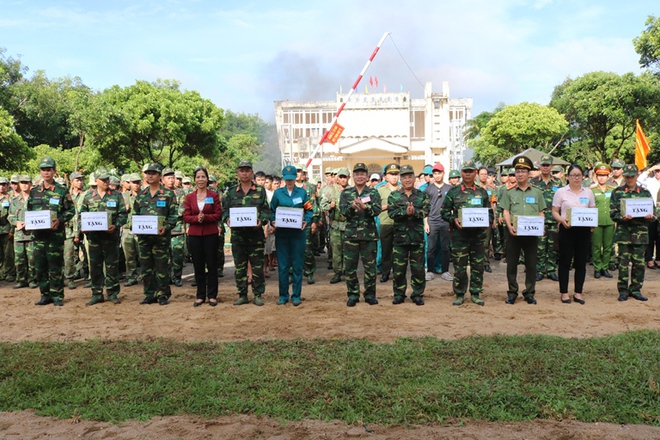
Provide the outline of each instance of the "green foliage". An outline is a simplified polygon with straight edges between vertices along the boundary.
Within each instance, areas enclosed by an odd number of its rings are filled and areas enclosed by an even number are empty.
[[[14,111],[18,104],[15,99],[13,90],[14,86],[20,82],[27,71],[27,67],[22,65],[20,59],[16,59],[12,57],[6,57],[6,48],[0,48],[0,106],[7,110],[10,114]]]
[[[524,102],[516,105],[508,106],[493,114],[485,125],[480,131],[480,136],[469,143],[474,149],[475,160],[488,164],[496,163],[529,148],[536,148],[543,151],[547,151],[567,132],[568,124],[558,110],[537,104]]]
[[[649,69],[660,75],[660,19],[650,15],[645,22],[646,28],[639,37],[633,39],[633,42],[635,50],[640,56],[639,65]]]
[[[26,143],[16,132],[14,128],[14,120],[4,108],[0,107],[0,170],[12,170],[17,169],[28,159],[32,156],[32,152],[29,148]]]
[[[359,340],[270,341],[266,342],[212,343],[97,341],[71,343],[45,342],[0,343],[0,408],[7,412],[34,408],[40,415],[70,418],[76,413],[80,418],[116,422],[179,414],[194,414],[207,417],[230,414],[264,415],[284,420],[337,419],[349,423],[416,424],[461,419],[504,421],[548,419],[625,424],[636,423],[660,425],[660,331],[643,331],[592,339],[567,339],[545,336],[510,336],[476,337],[453,341],[433,339],[401,339],[392,344],[377,344]]]
[[[33,157],[23,169],[16,171],[25,171],[31,174],[38,174],[40,160],[45,156],[49,156],[54,158],[56,162],[58,176],[67,175],[76,170],[86,174],[90,173],[103,166],[107,168],[108,163],[97,150],[89,149],[83,154],[79,154],[79,149],[71,149],[53,148],[44,144],[33,148]]]

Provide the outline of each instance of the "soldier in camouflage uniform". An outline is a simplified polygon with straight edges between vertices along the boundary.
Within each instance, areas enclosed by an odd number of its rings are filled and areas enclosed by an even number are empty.
[[[17,174],[12,174],[10,178],[10,183],[9,194],[10,194],[12,198],[18,195],[21,191],[20,192],[19,181],[19,175]]]
[[[344,270],[344,248],[345,242],[344,237],[346,226],[346,219],[341,213],[339,207],[341,192],[347,188],[350,175],[348,168],[339,168],[337,175],[337,182],[325,191],[321,201],[321,208],[328,213],[330,232],[328,245],[331,250],[332,260],[332,269],[334,274],[330,282],[332,284],[339,283]]]
[[[637,166],[633,164],[627,164],[623,169],[625,184],[615,189],[612,193],[610,200],[610,217],[617,225],[614,237],[614,241],[618,243],[620,260],[618,282],[619,301],[626,301],[629,296],[640,301],[648,301],[641,293],[645,272],[645,251],[648,244],[648,224],[658,217],[658,208],[655,209],[655,215],[649,214],[644,217],[635,218],[622,212],[621,200],[633,198],[653,198],[649,191],[637,184],[638,170]],[[631,268],[629,273],[629,263]]]
[[[303,266],[303,274],[307,279],[307,284],[314,284],[314,274],[316,270],[316,264],[312,241],[316,231],[320,217],[320,211],[318,201],[316,186],[307,181],[307,172],[304,164],[297,164],[297,173],[296,186],[305,189],[307,193],[308,199],[312,205],[313,209],[313,214],[312,221],[309,228],[306,228],[306,237],[305,256]]]
[[[545,234],[538,239],[538,254],[536,281],[540,281],[545,276],[554,281],[559,281],[556,271],[557,267],[557,249],[556,244],[558,231],[558,227],[557,223],[552,216],[551,210],[545,210]],[[535,178],[530,178],[529,183],[542,190],[546,206],[552,206],[554,195],[559,188],[564,186],[561,180],[552,176],[551,174],[553,159],[551,155],[543,155],[540,161],[540,175]]]
[[[150,163],[145,168],[144,174],[147,185],[136,197],[133,207],[133,216],[140,215],[155,215],[163,218],[163,223],[159,230],[158,235],[138,235],[138,252],[144,286],[145,299],[140,304],[152,304],[157,302],[161,305],[167,305],[171,294],[169,283],[169,275],[168,258],[170,246],[170,232],[177,222],[178,210],[177,200],[174,192],[162,186],[160,182],[162,167],[159,163]]]
[[[42,183],[31,188],[27,204],[27,211],[36,211],[49,210],[55,216],[50,229],[32,231],[34,242],[35,274],[39,284],[41,298],[35,305],[46,305],[51,303],[55,306],[63,306],[64,291],[63,274],[63,248],[65,236],[64,224],[75,215],[75,209],[67,188],[55,182],[54,177],[56,165],[55,160],[50,157],[43,157],[39,163]]]
[[[27,206],[27,202],[32,184],[30,176],[26,175],[22,175],[17,177],[20,182],[20,192],[13,197],[10,205],[8,219],[10,223],[14,228],[14,257],[16,272],[16,284],[12,287],[16,289],[27,287],[35,288],[37,285],[35,277],[34,262],[34,247],[31,234],[25,230],[25,213]]]
[[[183,189],[175,187],[176,178],[174,169],[166,168],[163,171],[162,181],[164,186],[175,193],[179,207],[178,214],[178,219],[176,225],[171,232],[170,255],[170,262],[171,274],[170,279],[173,284],[178,287],[182,287],[182,273],[184,262],[184,249],[186,240],[183,222],[184,201],[185,195]]]
[[[253,171],[251,161],[243,160],[238,164],[237,171],[239,183],[229,188],[224,195],[222,203],[223,209],[223,220],[231,229],[232,253],[235,265],[235,277],[239,298],[233,304],[238,306],[249,303],[248,296],[247,268],[249,260],[252,270],[252,288],[254,295],[254,304],[261,307],[264,303],[261,297],[265,291],[264,268],[264,257],[265,237],[263,228],[269,221],[271,215],[265,188],[252,182]],[[230,221],[230,209],[242,207],[256,207],[258,220],[256,227],[233,227]]]
[[[452,305],[458,306],[462,305],[468,288],[467,268],[470,267],[470,282],[469,288],[471,299],[475,304],[483,306],[484,302],[480,297],[483,290],[483,278],[485,255],[488,250],[486,246],[487,227],[480,228],[474,227],[463,227],[460,216],[460,208],[487,208],[489,213],[489,225],[493,220],[493,213],[490,202],[490,197],[485,189],[475,184],[476,172],[476,167],[473,161],[467,160],[461,168],[462,183],[450,189],[446,196],[441,209],[441,216],[452,226],[451,245],[452,257],[454,264],[453,290],[456,298]]]
[[[70,175],[71,188],[70,192],[73,203],[76,210],[76,215],[65,224],[64,262],[64,273],[65,281],[69,289],[75,289],[75,285],[74,280],[80,267],[77,264],[77,257],[79,252],[80,238],[80,232],[79,219],[80,207],[85,193],[83,190],[83,176],[80,172],[75,172]]]
[[[138,173],[129,174],[130,190],[122,193],[122,200],[126,208],[128,215],[126,224],[122,227],[121,240],[121,245],[124,255],[126,267],[126,276],[127,280],[124,284],[125,287],[129,287],[138,283],[138,267],[137,236],[133,234],[131,230],[132,224],[131,220],[133,207],[135,200],[141,189],[142,179]]]
[[[376,259],[378,235],[374,218],[379,215],[382,210],[382,203],[377,190],[366,185],[369,176],[367,166],[363,163],[357,163],[353,169],[353,178],[355,186],[346,188],[341,194],[339,206],[340,214],[344,216],[346,220],[344,259],[348,299],[347,306],[354,307],[359,300],[360,294],[360,288],[357,274],[358,260],[362,260],[364,271],[364,294],[365,302],[370,305],[378,304],[376,297]]]
[[[127,211],[120,192],[116,190],[109,189],[109,182],[110,176],[106,169],[99,169],[95,173],[97,188],[85,194],[80,210],[81,214],[89,212],[111,212],[107,231],[93,231],[85,232],[86,239],[89,243],[89,263],[92,286],[92,299],[85,304],[89,306],[104,302],[103,287],[105,285],[108,300],[116,304],[120,303],[118,296],[120,291],[118,275],[120,230],[127,220]]]
[[[428,216],[430,207],[429,199],[426,193],[414,188],[416,178],[412,165],[403,165],[400,170],[399,175],[402,187],[390,192],[387,203],[387,213],[394,222],[393,235],[393,249],[392,260],[394,304],[400,304],[404,302],[407,287],[406,274],[408,265],[410,264],[412,292],[410,296],[412,301],[419,306],[424,305],[423,295],[426,284],[424,258],[425,254],[424,237],[424,218]]]
[[[225,257],[224,251],[226,231],[225,224],[223,220],[218,222],[219,245],[217,259],[217,277],[224,277],[224,273]],[[218,186],[217,178],[214,173],[209,173],[209,188],[218,193],[222,198],[223,196],[222,190]]]
[[[9,194],[9,180],[4,177],[0,177],[0,265],[0,280],[5,280],[11,282],[15,280],[15,272],[13,248],[13,228],[8,219],[11,197]]]

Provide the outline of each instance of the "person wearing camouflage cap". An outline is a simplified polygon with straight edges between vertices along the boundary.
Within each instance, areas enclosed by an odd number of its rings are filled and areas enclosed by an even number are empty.
[[[108,300],[116,305],[120,303],[118,296],[120,292],[118,267],[119,261],[120,230],[127,220],[127,210],[120,191],[110,188],[110,181],[111,175],[104,169],[100,169],[95,172],[97,187],[84,195],[80,210],[81,216],[85,213],[102,212],[108,213],[108,231],[85,231],[86,240],[88,244],[89,268],[90,270],[92,297],[85,305],[90,306],[104,302],[103,288],[105,287]]]
[[[222,220],[218,222],[219,236],[219,240],[220,246],[218,247],[217,264],[217,277],[224,277],[224,273],[225,257],[224,249],[226,238],[226,228],[224,223]],[[208,188],[217,193],[222,197],[223,193],[222,189],[218,187],[218,181],[217,176],[213,173],[209,173],[208,180]],[[196,281],[194,281],[192,285],[195,286]]]
[[[75,215],[75,208],[67,188],[55,182],[54,177],[56,170],[55,160],[50,157],[43,157],[40,162],[40,171],[42,183],[32,188],[27,202],[27,211],[51,211],[52,224],[50,229],[32,231],[34,242],[35,276],[38,281],[41,297],[35,304],[41,306],[51,304],[55,306],[63,306],[64,293],[63,272],[63,247],[65,239],[64,225]]]
[[[393,253],[392,260],[394,304],[400,304],[405,301],[407,284],[406,273],[409,265],[411,274],[410,281],[412,292],[409,298],[418,306],[424,305],[423,296],[426,284],[424,265],[425,244],[424,239],[424,223],[430,208],[429,199],[426,193],[414,187],[416,178],[413,167],[409,165],[403,165],[400,170],[401,187],[390,192],[387,203],[387,214],[393,221]]]
[[[426,237],[427,242],[426,265],[427,269],[426,280],[431,280],[435,277],[434,273],[438,273],[443,280],[448,281],[452,281],[452,276],[449,272],[450,246],[450,226],[441,216],[440,210],[446,195],[453,186],[444,182],[445,167],[442,164],[438,163],[433,166],[433,183],[428,185],[424,191],[429,200],[430,206],[430,211],[428,217],[425,221],[425,231],[428,235]]]
[[[515,172],[515,168],[509,168],[504,170],[503,170],[501,178],[502,184],[497,189],[496,194],[498,203],[494,207],[491,205],[494,209],[494,213],[499,233],[500,245],[502,255],[506,255],[506,245],[508,233],[505,222],[504,223],[503,211],[499,202],[502,199],[504,192],[512,188],[516,185]]]
[[[121,245],[124,255],[124,259],[126,267],[126,280],[123,286],[129,287],[137,284],[139,276],[138,269],[138,248],[137,235],[133,234],[132,229],[132,217],[134,202],[141,190],[142,179],[139,173],[133,173],[129,175],[130,185],[130,190],[122,193],[123,202],[126,207],[128,213],[127,222],[122,228],[121,241]]]
[[[393,249],[394,241],[394,220],[388,215],[387,206],[387,201],[391,192],[399,188],[398,184],[400,172],[400,166],[396,163],[390,163],[385,168],[384,181],[386,185],[380,185],[376,187],[381,200],[383,201],[382,211],[378,217],[378,224],[380,240],[380,265],[379,267],[381,275],[380,282],[388,282],[392,266]]]
[[[316,271],[316,264],[315,257],[320,255],[318,247],[318,227],[321,220],[321,211],[319,205],[319,198],[316,186],[308,183],[307,178],[307,167],[302,162],[296,166],[297,175],[296,180],[296,186],[305,189],[308,195],[308,199],[312,206],[313,217],[309,228],[306,229],[306,237],[305,256],[303,266],[303,274],[307,279],[307,284],[315,284],[314,275]]]
[[[171,238],[170,234],[178,220],[178,205],[176,195],[170,190],[160,184],[162,165],[155,163],[150,163],[145,168],[144,173],[147,187],[138,193],[133,205],[133,217],[139,215],[153,215],[163,218],[163,222],[159,229],[158,235],[144,235],[138,234],[138,255],[144,283],[144,293],[145,297],[141,304],[152,304],[157,302],[161,305],[167,305],[171,296],[168,261],[170,242]]]
[[[73,218],[65,223],[65,238],[63,254],[64,258],[64,276],[66,285],[70,289],[75,289],[76,286],[74,281],[82,268],[87,266],[86,250],[86,246],[81,246],[82,236],[80,229],[80,209],[85,193],[83,189],[84,181],[84,177],[82,173],[75,171],[69,177],[71,186],[69,191],[76,212]],[[79,256],[81,247],[83,248],[83,257],[79,260]]]
[[[339,210],[340,194],[347,188],[350,175],[348,168],[344,167],[338,169],[335,181],[336,183],[331,186],[322,194],[320,205],[322,211],[327,212],[327,216],[329,220],[329,262],[328,269],[332,270],[334,274],[330,281],[331,285],[341,282],[341,278],[344,270],[344,247],[345,243],[344,234],[346,227],[346,220]]]
[[[10,282],[14,282],[16,273],[15,268],[13,250],[13,241],[12,236],[13,232],[13,228],[8,220],[9,211],[12,197],[9,193],[9,179],[0,176],[0,280],[6,280]]]
[[[445,196],[441,210],[441,216],[452,227],[451,244],[451,250],[454,267],[453,286],[453,291],[456,297],[452,305],[459,306],[463,304],[465,295],[468,291],[468,281],[467,268],[470,267],[469,290],[472,302],[483,307],[484,301],[480,298],[483,291],[483,275],[487,249],[485,242],[487,227],[464,227],[461,216],[461,208],[484,208],[488,210],[488,225],[492,224],[493,216],[490,199],[486,190],[476,184],[476,167],[472,161],[465,161],[461,170],[462,184],[452,187]]]
[[[183,178],[185,177],[182,171],[175,171],[175,188],[182,188],[183,186]]]
[[[491,204],[496,205],[496,192],[497,188],[494,182],[495,169],[482,166],[478,170],[476,184],[480,186],[486,190],[490,199]],[[484,271],[489,273],[493,272],[490,266],[489,254],[490,252],[491,242],[497,243],[498,238],[494,236],[494,231],[498,231],[492,227],[489,227],[486,231],[485,245],[487,249],[485,256],[484,267]],[[498,255],[503,251],[500,249],[493,249]],[[465,170],[465,163],[461,169]]]
[[[14,229],[13,245],[14,259],[14,263],[16,271],[16,283],[12,288],[17,289],[26,287],[35,288],[37,287],[34,264],[34,246],[31,233],[25,230],[25,212],[27,208],[27,202],[32,184],[31,179],[29,175],[18,175],[17,178],[19,185],[20,191],[12,198],[9,210],[8,221]]]
[[[614,236],[614,242],[618,243],[620,260],[617,287],[619,295],[618,301],[627,301],[630,296],[639,301],[645,301],[649,299],[641,294],[641,290],[643,285],[646,265],[644,255],[649,239],[648,225],[652,220],[657,219],[660,213],[654,203],[654,214],[648,214],[644,217],[633,217],[622,210],[623,209],[622,200],[643,198],[655,200],[649,191],[637,183],[638,169],[635,164],[628,164],[623,167],[622,174],[625,180],[625,185],[620,186],[613,190],[610,200],[610,217],[616,224]]]
[[[178,208],[177,221],[176,225],[171,231],[170,249],[168,267],[171,269],[170,274],[170,280],[176,287],[182,287],[182,274],[184,263],[186,236],[183,222],[184,204],[185,194],[182,188],[176,188],[176,172],[170,168],[164,168],[162,176],[162,182],[164,187],[174,192],[177,199]]]
[[[558,227],[557,223],[553,217],[551,210],[547,209],[545,212],[544,235],[538,238],[538,258],[536,270],[536,281],[539,281],[546,277],[554,281],[560,281],[556,272],[558,259],[557,251]],[[542,191],[547,207],[552,206],[553,199],[558,189],[564,186],[561,180],[552,176],[551,173],[553,162],[552,156],[548,155],[542,155],[540,162],[540,173],[537,177],[529,179],[530,184],[538,188]]]
[[[10,192],[12,196],[12,197],[17,195],[20,193],[19,180],[19,175],[17,174],[12,174],[10,178]]]
[[[609,184],[617,187],[621,186],[625,184],[625,180],[623,176],[623,169],[626,165],[624,161],[620,159],[616,158],[612,160],[611,166],[612,172],[609,180],[608,181]]]
[[[233,304],[237,306],[248,304],[248,287],[251,283],[254,296],[253,303],[258,306],[264,306],[262,296],[265,291],[264,264],[265,238],[263,229],[270,221],[271,213],[265,188],[253,183],[253,171],[251,161],[244,160],[239,163],[237,169],[238,184],[230,187],[223,196],[222,204],[223,208],[222,222],[227,224],[231,229],[231,249],[235,265],[235,281],[239,298]],[[230,217],[236,208],[256,208],[256,225],[252,226],[232,225]],[[252,281],[248,284],[248,260],[252,269]]]
[[[364,294],[365,302],[370,305],[378,304],[376,297],[376,258],[378,234],[374,218],[382,212],[382,200],[377,190],[366,185],[369,174],[365,163],[357,163],[353,168],[353,174],[354,186],[346,189],[341,193],[339,207],[340,214],[346,219],[344,260],[348,298],[347,307],[353,307],[359,302],[360,294],[360,286],[357,277],[357,270],[359,259],[362,260],[364,271]]]
[[[591,189],[595,198],[596,207],[598,210],[598,227],[594,228],[592,234],[592,260],[594,268],[594,277],[599,279],[602,275],[607,278],[612,278],[609,269],[613,245],[614,230],[615,230],[614,222],[610,216],[610,201],[613,190],[617,187],[608,183],[611,167],[603,163],[599,163],[594,166],[595,178],[596,183]]]

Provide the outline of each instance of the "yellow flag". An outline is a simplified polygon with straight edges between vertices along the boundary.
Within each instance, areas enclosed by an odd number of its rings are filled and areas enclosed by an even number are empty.
[[[648,166],[648,162],[647,161],[647,157],[650,151],[650,148],[648,140],[645,135],[639,122],[637,119],[636,124],[636,134],[635,163],[640,171]]]

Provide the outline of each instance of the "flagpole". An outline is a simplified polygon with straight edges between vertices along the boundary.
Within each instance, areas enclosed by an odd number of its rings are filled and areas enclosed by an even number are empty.
[[[351,89],[345,98],[343,102],[335,114],[330,124],[330,128],[335,123],[352,95],[355,91],[367,70],[373,60],[387,37],[391,33],[385,32],[360,73],[354,83]],[[329,132],[328,129],[323,135],[315,148],[310,155],[306,163],[306,168],[309,168],[313,159],[319,151],[322,145],[325,141]]]

